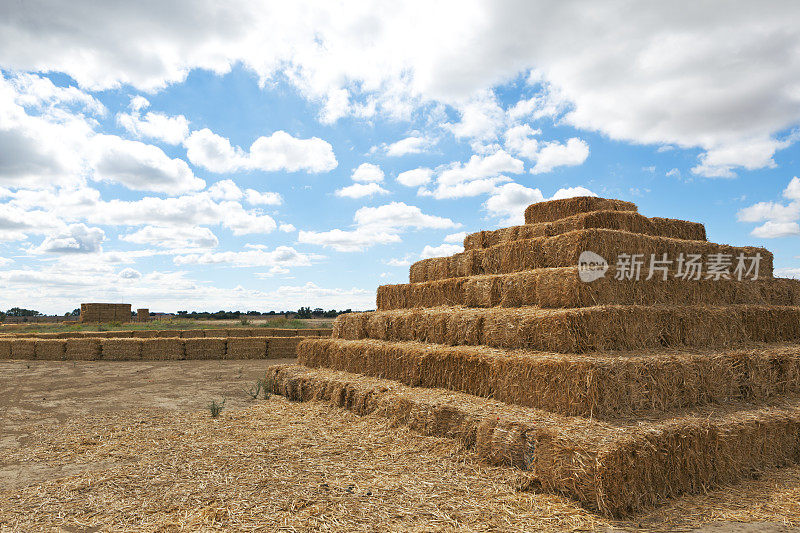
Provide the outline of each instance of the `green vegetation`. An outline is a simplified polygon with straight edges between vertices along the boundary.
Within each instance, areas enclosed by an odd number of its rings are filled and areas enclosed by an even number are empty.
[[[223,397],[222,403],[217,403],[216,400],[212,400],[208,407],[212,418],[217,418],[221,413],[224,408],[226,401]]]

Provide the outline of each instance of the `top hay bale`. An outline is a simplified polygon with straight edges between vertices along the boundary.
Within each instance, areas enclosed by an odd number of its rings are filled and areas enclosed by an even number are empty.
[[[620,200],[595,197],[575,197],[563,199],[536,203],[528,206],[525,211],[525,223],[530,224],[555,221],[581,213],[604,210],[605,211],[637,211],[637,206],[633,203]]]
[[[82,303],[80,309],[80,322],[131,322],[131,304],[99,303]]]

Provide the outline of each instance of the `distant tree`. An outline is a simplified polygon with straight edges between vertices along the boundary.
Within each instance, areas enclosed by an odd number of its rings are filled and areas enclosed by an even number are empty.
[[[262,314],[258,311],[248,311],[247,310],[246,315],[251,316],[258,316]]]
[[[315,317],[322,317],[324,314],[324,310],[321,308],[316,308],[312,311],[312,315]]]
[[[42,315],[38,311],[25,309],[16,307],[10,309],[6,312],[8,316],[17,317],[32,317]]]
[[[298,310],[297,314],[297,318],[304,319],[312,318],[312,312],[310,307],[302,307]]]
[[[80,310],[81,309],[77,308],[70,313],[68,313],[72,316],[80,316]]]
[[[1,321],[5,320],[6,316],[6,313],[0,311],[0,321]]]
[[[188,315],[188,311],[184,310],[180,310],[182,311],[177,311],[177,315],[179,316],[183,316]]]

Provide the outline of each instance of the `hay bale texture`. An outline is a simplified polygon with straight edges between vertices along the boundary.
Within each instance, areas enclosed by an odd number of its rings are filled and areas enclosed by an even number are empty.
[[[428,434],[460,439],[486,460],[533,470],[543,489],[568,495],[602,513],[621,517],[685,492],[698,492],[751,475],[752,471],[800,460],[800,282],[772,277],[772,254],[763,248],[730,246],[707,242],[704,226],[694,222],[641,216],[634,204],[618,200],[582,197],[535,204],[525,210],[525,225],[467,235],[464,253],[421,261],[410,267],[410,283],[378,288],[376,312],[342,314],[335,321],[332,338],[284,337],[298,342],[299,366],[276,366],[268,370],[276,391],[296,400],[324,400],[362,414],[377,412]],[[676,257],[699,253],[708,262],[711,254],[761,256],[757,280],[676,279],[674,269],[665,279],[615,280],[615,260],[621,253]],[[580,253],[589,250],[610,262],[605,278],[589,283],[580,280],[577,265]],[[268,340],[268,356],[276,354],[275,339]]]
[[[131,304],[109,303],[82,303],[80,306],[80,322],[130,322],[132,318],[131,309]]]

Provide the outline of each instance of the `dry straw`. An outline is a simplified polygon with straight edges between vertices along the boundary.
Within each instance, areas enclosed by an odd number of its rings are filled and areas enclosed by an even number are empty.
[[[66,356],[66,348],[67,340],[59,339],[37,339],[35,343],[36,360],[63,360]]]
[[[767,401],[788,393],[800,392],[800,347],[794,344],[777,346],[763,345],[723,351],[674,351],[630,352],[613,354],[569,355],[519,350],[509,351],[478,347],[451,347],[411,342],[388,342],[372,340],[350,341],[335,339],[306,340],[298,348],[298,362],[309,367],[334,369],[397,381],[413,387],[443,388],[567,415],[591,416],[603,418],[644,414],[734,400]]]
[[[221,359],[225,358],[226,350],[226,338],[187,338],[184,340],[185,356],[186,359]]]
[[[485,274],[501,274],[542,268],[576,266],[581,253],[588,250],[597,253],[613,265],[620,254],[641,254],[647,259],[653,254],[659,257],[666,256],[675,260],[682,254],[699,254],[704,256],[720,253],[735,256],[742,254],[750,258],[760,253],[759,276],[763,278],[771,278],[773,269],[773,255],[764,248],[748,247],[735,247],[700,241],[690,241],[601,229],[575,231],[553,237],[534,238],[508,242],[480,250],[470,250],[448,257],[426,259],[412,264],[410,271],[410,282],[420,282]]]
[[[667,237],[679,239],[706,241],[706,232],[702,224],[680,220],[661,218],[648,218],[632,211],[596,211],[579,214],[557,221],[508,227],[492,231],[483,231],[467,235],[463,242],[466,250],[485,248],[512,241],[541,237],[550,237],[578,230],[595,229],[606,229],[623,231],[633,233]]]
[[[267,356],[267,345],[268,339],[265,337],[243,337],[241,338],[229,338],[227,341],[227,350],[225,358],[230,359],[265,359]]]
[[[529,205],[525,211],[525,224],[530,224],[553,221],[573,216],[580,213],[596,211],[638,211],[637,206],[633,203],[619,200],[594,197],[576,197],[564,199],[537,203]]]
[[[125,361],[140,360],[142,357],[142,351],[143,339],[123,338],[110,338],[101,340],[101,351],[103,360],[114,360]]]
[[[161,338],[147,339],[143,341],[141,354],[143,360],[181,360],[185,358],[184,343],[182,339],[176,338]]]
[[[409,388],[394,382],[328,370],[310,370],[301,366],[275,365],[268,370],[276,392],[295,400],[319,400],[363,414],[376,412],[428,435],[457,438],[490,463],[513,465],[533,472],[537,483],[546,491],[563,493],[577,499],[589,508],[612,516],[624,516],[652,505],[666,498],[735,481],[764,466],[781,465],[795,458],[800,449],[800,402],[795,397],[770,407],[735,404],[645,420],[625,419],[609,422],[563,416],[439,389]]]

